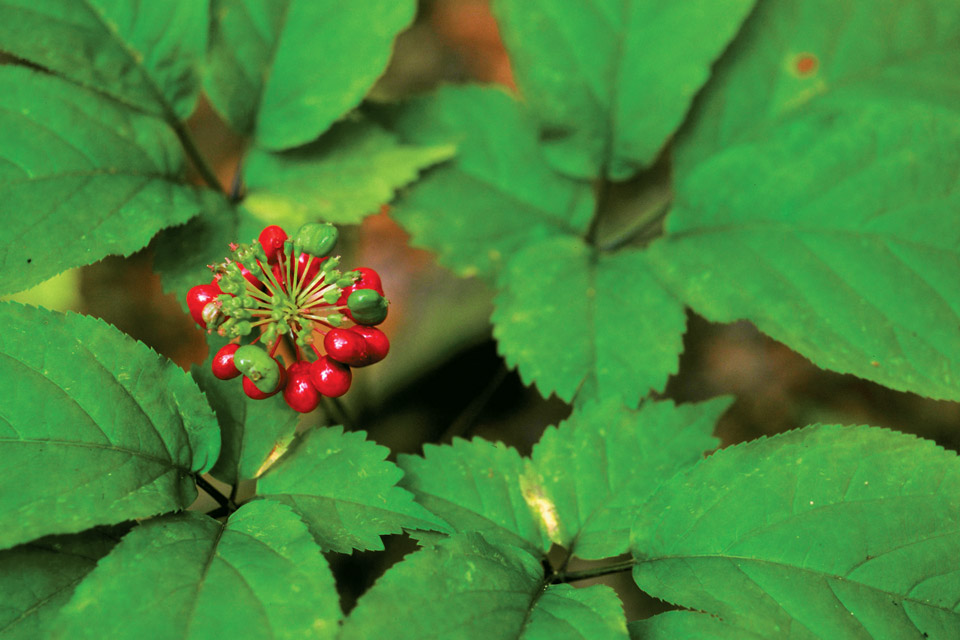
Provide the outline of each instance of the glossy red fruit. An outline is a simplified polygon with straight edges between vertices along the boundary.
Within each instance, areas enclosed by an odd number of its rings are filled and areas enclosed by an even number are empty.
[[[203,328],[207,327],[206,323],[203,318],[203,311],[207,304],[216,301],[217,297],[222,294],[220,287],[215,283],[193,286],[187,293],[186,299],[191,316],[197,324]]]
[[[384,295],[382,284],[379,274],[375,270],[365,267],[359,267],[353,270],[361,273],[360,278],[353,284],[342,289],[341,295],[337,302],[338,305],[346,305],[349,297],[353,292],[359,289],[373,289],[382,296]],[[343,312],[351,321],[355,321],[350,309],[344,309]]]
[[[380,277],[376,271],[372,269],[364,267],[359,267],[352,270],[360,272],[360,278],[354,283],[343,289],[340,297],[337,303],[341,305],[346,304],[347,300],[352,292],[361,289],[373,289],[383,296],[384,294]]]
[[[268,262],[272,264],[277,262],[279,258],[279,252],[282,250],[284,242],[289,238],[282,228],[276,225],[270,225],[263,229],[259,236],[259,240],[267,256]]]
[[[368,359],[368,352],[365,338],[359,334],[346,329],[335,328],[328,331],[323,342],[324,349],[329,357],[341,363],[351,366],[364,366]]]
[[[286,370],[278,360],[279,374],[279,380],[276,389],[269,393],[263,393],[248,376],[243,376],[242,383],[243,390],[247,396],[253,399],[264,399],[272,396],[284,389],[287,379]]]
[[[287,372],[287,382],[283,392],[284,399],[291,408],[301,413],[308,413],[316,408],[320,400],[320,394],[311,382],[311,371],[310,364],[302,361],[292,363]]]
[[[240,371],[237,368],[234,362],[234,354],[241,345],[232,343],[224,346],[214,356],[211,366],[212,371],[215,377],[222,380],[226,380],[234,378],[240,375]]]
[[[352,373],[349,366],[336,361],[328,356],[323,356],[310,365],[310,379],[316,389],[323,395],[329,397],[338,397],[344,394],[349,389],[352,379]]]
[[[355,333],[363,337],[366,345],[367,356],[363,363],[353,366],[366,366],[377,363],[385,358],[389,351],[390,345],[388,338],[380,329],[372,326],[356,325],[348,329],[349,332]]]

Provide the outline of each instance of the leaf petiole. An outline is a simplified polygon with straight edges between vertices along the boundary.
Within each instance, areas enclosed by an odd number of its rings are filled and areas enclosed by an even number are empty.
[[[636,559],[631,559],[610,565],[577,571],[562,571],[555,574],[547,581],[551,584],[562,584],[618,573],[629,570],[636,564]]]

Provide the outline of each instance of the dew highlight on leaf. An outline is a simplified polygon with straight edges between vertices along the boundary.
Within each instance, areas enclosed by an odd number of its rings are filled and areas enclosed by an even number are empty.
[[[554,539],[559,533],[559,518],[556,506],[544,493],[543,488],[534,482],[524,481],[527,479],[522,477],[521,481],[523,497],[533,512],[540,520],[543,524],[549,538]]]

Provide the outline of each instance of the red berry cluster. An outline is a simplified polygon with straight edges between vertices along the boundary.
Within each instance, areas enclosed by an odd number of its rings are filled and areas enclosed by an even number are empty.
[[[275,224],[265,228],[252,244],[231,244],[232,255],[219,264],[210,266],[214,274],[212,282],[192,287],[186,297],[191,316],[202,327],[232,340],[218,351],[213,359],[212,370],[217,379],[227,380],[243,375],[243,390],[252,399],[263,399],[282,391],[287,404],[298,412],[310,412],[317,406],[321,396],[336,397],[343,395],[352,383],[351,367],[363,367],[381,361],[389,352],[389,340],[377,327],[388,313],[379,274],[365,266],[348,272],[339,271],[340,258],[329,256],[339,236],[335,226],[310,222],[302,226],[292,240]],[[282,340],[288,340],[295,355],[295,361],[285,368],[276,355]]]

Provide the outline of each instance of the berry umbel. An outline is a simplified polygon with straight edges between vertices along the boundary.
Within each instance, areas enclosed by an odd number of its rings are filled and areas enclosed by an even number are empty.
[[[313,411],[321,396],[338,397],[349,389],[352,378],[351,367],[369,366],[383,359],[389,350],[389,340],[376,326],[386,318],[388,306],[378,273],[366,267],[341,272],[339,256],[329,256],[338,240],[338,230],[330,224],[309,223],[302,226],[291,240],[279,225],[265,227],[257,240],[249,244],[230,244],[231,254],[221,264],[211,265],[213,282],[192,287],[186,298],[191,315],[200,327],[232,340],[215,354],[211,368],[216,377],[225,381],[243,375],[242,386],[249,398],[264,399],[282,391],[287,404],[299,412]],[[276,356],[284,341],[293,350],[293,362],[286,368]]]

